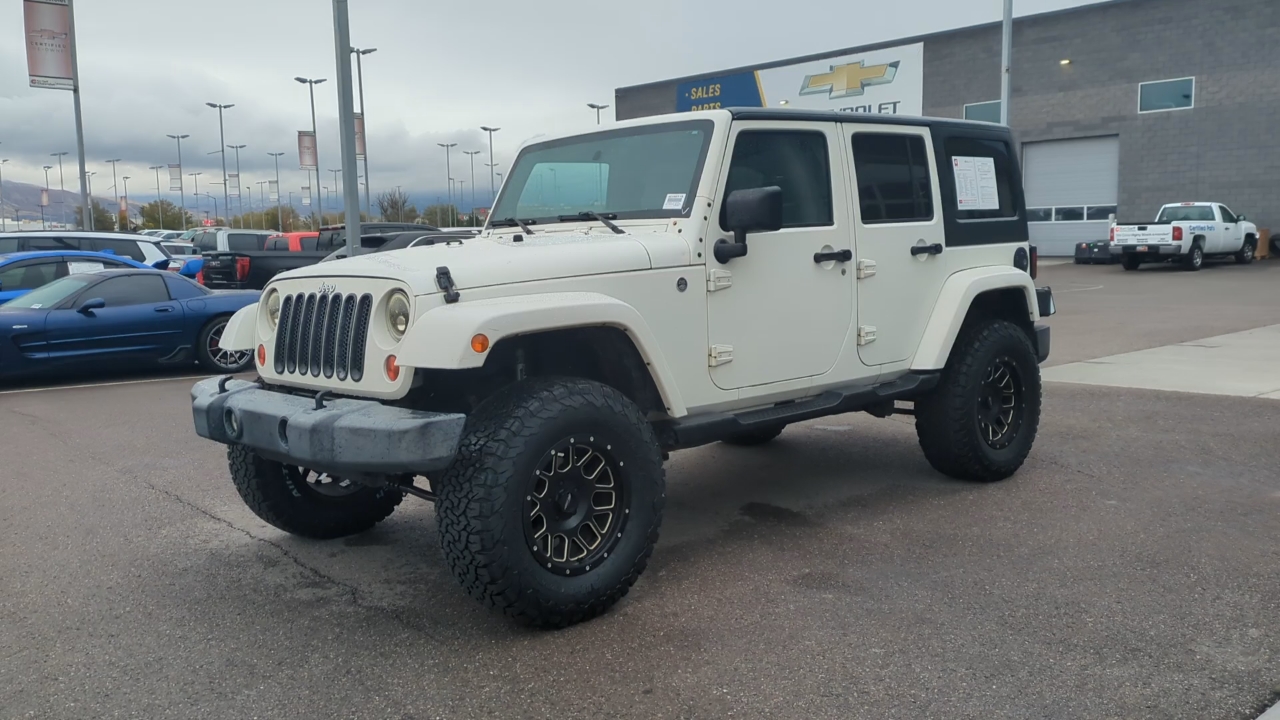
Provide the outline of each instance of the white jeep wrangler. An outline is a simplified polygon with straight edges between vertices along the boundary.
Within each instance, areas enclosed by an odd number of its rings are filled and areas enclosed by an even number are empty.
[[[932,466],[957,479],[992,482],[1012,476],[1031,450],[1042,409],[1039,364],[1049,353],[1049,331],[1036,321],[1053,312],[1052,293],[1035,287],[1020,176],[1008,128],[955,120],[743,108],[625,122],[601,131],[536,142],[520,150],[483,234],[465,241],[362,256],[283,273],[269,284],[260,303],[234,315],[223,335],[224,348],[254,351],[259,377],[254,383],[222,377],[197,383],[191,395],[198,434],[227,445],[232,478],[241,496],[259,517],[285,532],[330,539],[364,531],[389,515],[407,493],[435,502],[444,557],[472,597],[525,623],[556,628],[594,617],[622,598],[644,569],[658,536],[665,494],[663,462],[670,451],[716,442],[755,446],[777,437],[788,424],[838,413],[914,414],[919,442]]]

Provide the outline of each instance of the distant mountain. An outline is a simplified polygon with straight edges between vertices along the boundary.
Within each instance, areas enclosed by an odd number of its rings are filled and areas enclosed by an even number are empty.
[[[9,219],[16,217],[22,219],[39,219],[41,214],[40,201],[42,186],[5,180],[0,187],[0,211]],[[61,212],[59,201],[66,203],[66,211],[69,222],[74,220],[74,208],[78,206],[80,200],[78,191],[49,189],[49,206],[45,209],[46,217],[52,218]],[[115,198],[94,196],[98,203],[110,212],[115,205]],[[131,214],[135,214],[142,205],[130,201]]]

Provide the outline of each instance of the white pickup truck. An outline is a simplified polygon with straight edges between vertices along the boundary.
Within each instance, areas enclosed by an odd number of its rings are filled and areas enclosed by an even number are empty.
[[[1146,262],[1179,261],[1188,270],[1200,270],[1206,258],[1233,257],[1238,263],[1247,264],[1253,261],[1258,241],[1257,227],[1242,215],[1238,216],[1223,204],[1209,202],[1187,202],[1162,206],[1154,222],[1146,224],[1113,224],[1110,235],[1112,255],[1121,255],[1123,268],[1131,272]]]

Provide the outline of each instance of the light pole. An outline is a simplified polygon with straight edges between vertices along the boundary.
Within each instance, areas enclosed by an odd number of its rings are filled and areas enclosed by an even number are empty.
[[[237,186],[237,203],[241,218],[241,227],[243,230],[244,222],[243,204],[241,197],[243,186],[239,160],[239,150],[248,147],[244,144],[239,145],[229,145],[228,148],[235,150]]]
[[[491,178],[491,195],[490,210],[496,203],[496,187],[494,184],[495,169],[500,164],[491,162],[485,165],[490,168]]]
[[[275,162],[276,184],[276,197],[278,216],[279,232],[285,233],[283,221],[282,208],[279,199],[280,188],[279,165],[279,157],[286,153],[281,152],[279,153],[268,153],[269,156],[272,156]],[[290,194],[290,205],[292,206],[291,193]]]
[[[267,230],[267,224],[265,211],[266,207],[265,202],[265,192],[264,187],[269,181],[258,181],[255,183],[259,186],[260,192],[260,204],[263,214],[263,229]]]
[[[3,193],[3,171],[2,173],[3,164],[9,162],[9,159],[0,159],[0,232],[6,232],[7,222],[4,214]],[[83,226],[88,227],[88,225]]]
[[[53,166],[47,165],[43,167],[46,177],[46,182],[45,193],[46,199],[49,191],[49,172]],[[42,230],[47,230],[47,227],[45,219],[45,203],[42,202],[40,206],[41,208],[42,226]]]
[[[481,154],[482,151],[462,151],[469,156],[470,162],[471,176],[470,183],[472,186],[472,214],[474,214],[475,200],[475,191],[476,187],[474,173],[474,160],[476,155]],[[474,226],[474,218],[472,218],[473,222],[472,223]]]
[[[160,201],[160,185],[159,170],[165,166],[159,165],[155,166],[150,166],[148,169],[155,171],[156,177],[156,184],[157,198],[156,203],[159,214],[160,229],[164,229],[163,207]]]
[[[198,190],[198,178],[203,172],[194,172],[187,175],[193,177],[193,196],[197,198],[197,213],[200,213],[199,205],[200,201],[199,200],[200,194]]]
[[[204,193],[202,197],[208,197],[212,201],[214,205],[213,222],[216,225],[218,221],[218,206],[216,197],[213,195],[208,193]],[[199,192],[195,194],[200,195]]]
[[[452,227],[454,222],[452,206],[453,202],[452,195],[452,178],[450,166],[450,149],[457,146],[457,143],[438,143],[436,144],[446,150],[446,171],[447,181],[449,185],[449,195],[448,204],[450,215],[449,226]]]
[[[316,182],[316,186],[320,186],[319,170],[320,166],[319,159],[319,147],[315,108],[314,91],[315,85],[325,82],[326,80],[322,78],[318,79],[312,79],[300,77],[295,77],[295,81],[309,86],[310,96],[310,103],[313,128],[313,136],[315,140]],[[319,222],[316,227],[318,228],[323,222],[323,206],[321,193],[317,192],[316,194]]]
[[[116,175],[116,163],[123,161],[119,158],[106,161],[104,161],[112,165],[113,171],[113,190],[117,207],[119,202],[119,196],[118,181]],[[118,217],[118,206],[116,210]]]
[[[401,189],[403,186],[396,186],[397,191],[398,211],[398,221],[403,223],[403,214],[405,202],[406,202]]]
[[[333,192],[337,195],[341,195],[340,186],[341,188],[339,177],[342,171],[341,169],[331,169],[328,171],[334,174],[334,183]]]
[[[465,201],[464,202],[465,186],[465,181],[460,179],[457,180],[459,201],[459,210]]]
[[[210,107],[218,110],[219,119],[220,141],[220,148],[226,148],[223,115],[224,110],[234,107],[234,104],[221,104],[209,102],[205,104]],[[228,189],[226,184],[227,178],[227,172],[225,151],[220,149],[222,164],[222,175],[224,195],[224,209],[229,209]],[[217,213],[215,208],[215,217],[216,219]]]
[[[480,129],[488,134],[489,152],[489,164],[491,175],[491,206],[496,200],[496,188],[493,169],[496,165],[493,154],[493,134],[502,128],[483,126]],[[473,193],[474,191],[474,183],[473,185]]]
[[[182,179],[182,168],[181,141],[189,137],[189,135],[171,135],[166,136],[177,141],[178,157],[178,168],[179,172],[178,176],[180,187],[180,197],[182,213],[182,225],[184,232],[187,231],[185,205],[185,187]]]
[[[1005,0],[1002,27],[1002,57],[1001,90],[1001,101],[1000,124],[1008,126],[1010,95],[1012,38],[1013,22],[1013,0]]]
[[[124,188],[124,198],[125,206],[124,213],[126,230],[128,228],[129,222],[128,197],[127,183],[131,176],[122,176]]]
[[[294,218],[294,209],[292,197],[293,194],[292,191],[288,191],[288,203],[291,209],[291,216],[290,229],[292,230]],[[283,222],[281,222],[281,232],[286,232],[283,226]],[[282,213],[281,216],[282,219]]]
[[[597,119],[597,125],[599,126],[601,123],[601,111],[610,107],[609,105],[605,104],[588,103],[587,106],[591,109],[595,110]]]
[[[361,49],[351,48],[357,59],[357,77],[359,92],[360,113],[364,126],[365,153],[363,161],[365,180],[365,214],[371,216],[371,212],[367,150],[368,141],[367,134],[368,121],[365,112],[364,98],[363,94],[362,57],[377,52],[376,48]]]
[[[92,176],[98,173],[95,171],[86,171],[85,176],[86,180],[87,194],[90,199],[90,218],[86,226],[92,231],[94,228],[94,223],[92,217],[93,206],[94,202],[92,198]]]
[[[62,158],[70,153],[66,151],[51,153],[51,156],[58,158],[58,165],[60,181],[60,198],[59,200],[61,221],[65,228],[66,225],[65,204],[65,188],[63,170],[63,163]]]

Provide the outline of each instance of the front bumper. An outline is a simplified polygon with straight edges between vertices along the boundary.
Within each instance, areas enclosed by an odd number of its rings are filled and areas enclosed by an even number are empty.
[[[325,400],[317,410],[317,399],[270,390],[250,382],[213,378],[198,382],[192,389],[192,407],[196,432],[200,436],[223,444],[248,446],[269,459],[343,476],[383,474],[419,474],[444,468],[454,457],[463,433],[466,415],[428,412],[388,406],[375,401],[343,398]]]

